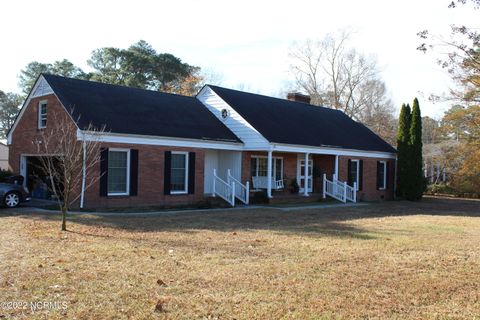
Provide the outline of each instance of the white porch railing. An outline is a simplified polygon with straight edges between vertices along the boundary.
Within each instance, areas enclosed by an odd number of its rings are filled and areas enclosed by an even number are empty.
[[[348,201],[356,202],[356,182],[353,187],[348,185],[346,182],[342,182],[337,179],[335,174],[333,177],[332,182],[326,178],[326,173],[323,176],[323,197],[329,196],[345,203]]]
[[[266,176],[253,176],[252,179],[252,184],[254,189],[267,189],[268,187],[268,177]],[[272,178],[272,186],[271,186],[273,190],[277,190],[284,189],[284,180],[276,180]]]
[[[213,174],[213,195],[217,197],[217,195],[226,201],[232,206],[235,206],[235,184],[229,184],[219,177],[217,175],[216,169],[214,169]]]
[[[237,198],[245,204],[249,204],[249,192],[250,192],[249,188],[249,184],[248,180],[244,186],[239,180],[238,180],[231,175],[231,173],[230,169],[228,169],[227,174],[227,183],[234,186],[234,194],[236,198]]]

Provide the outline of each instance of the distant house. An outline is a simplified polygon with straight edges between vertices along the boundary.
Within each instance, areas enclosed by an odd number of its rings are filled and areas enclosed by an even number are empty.
[[[341,111],[310,105],[308,96],[293,93],[285,100],[208,85],[202,88],[195,98],[42,74],[37,80],[8,136],[10,148],[10,166],[25,177],[28,186],[29,164],[40,156],[31,144],[40,130],[48,130],[49,121],[54,113],[69,113],[72,119],[77,119],[78,139],[89,139],[89,133],[83,131],[90,123],[98,127],[106,126],[108,132],[102,136],[102,163],[93,171],[84,174],[103,175],[98,184],[85,191],[83,207],[100,207],[192,204],[212,195],[220,196],[232,204],[240,202],[249,203],[250,193],[261,190],[270,198],[292,197],[292,191],[299,197],[329,196],[345,201],[392,199],[394,195],[396,150],[363,125],[352,120]]]
[[[9,149],[8,145],[7,145],[2,142],[0,142],[0,169],[4,170],[8,170],[9,168]]]

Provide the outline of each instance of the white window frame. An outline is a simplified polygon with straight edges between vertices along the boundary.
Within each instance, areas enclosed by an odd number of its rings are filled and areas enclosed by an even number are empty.
[[[383,173],[383,187],[379,187],[379,190],[386,190],[386,189],[387,181],[386,183],[387,178],[387,174],[386,170],[387,162],[385,161],[378,161],[384,166]]]
[[[274,180],[276,180],[276,175],[275,177],[276,171],[276,160],[280,159],[281,161],[281,179],[279,180],[283,180],[284,178],[284,161],[283,157],[275,156],[276,157],[272,157],[272,172]],[[255,159],[263,158],[262,159],[268,158],[267,156],[257,155],[252,155],[251,157],[252,159],[256,158]],[[255,174],[257,174],[254,176],[258,176],[259,163],[258,160],[256,162]],[[267,167],[268,165],[268,159],[267,161]]]
[[[351,163],[356,163],[356,180],[353,182],[356,183],[356,191],[359,191],[359,187],[360,171],[360,160],[358,159],[350,159]]]
[[[109,192],[108,189],[108,178],[107,181],[107,195],[110,196],[126,196],[130,195],[130,149],[124,148],[109,148],[108,150],[109,154],[111,152],[125,152],[127,153],[126,184],[126,192]],[[109,166],[108,166],[107,171],[108,173],[109,167]]]
[[[38,114],[37,125],[38,129],[42,129],[46,128],[47,119],[48,111],[48,100],[40,100],[38,104]],[[43,119],[42,114],[42,105],[45,105],[45,112],[44,119]],[[42,125],[42,120],[44,120],[45,120],[45,125]]]
[[[171,195],[188,194],[188,187],[189,159],[189,152],[177,151],[172,151],[171,154],[174,155],[185,155],[185,182],[184,180],[185,185],[185,189],[183,190],[170,190],[170,193]],[[171,163],[170,165],[170,171],[171,169]],[[171,171],[170,174],[171,176]]]

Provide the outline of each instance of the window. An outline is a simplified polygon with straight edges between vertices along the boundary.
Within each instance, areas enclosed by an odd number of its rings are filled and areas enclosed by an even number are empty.
[[[386,162],[384,161],[379,161],[377,164],[377,189],[386,189],[387,181],[387,177]]]
[[[359,160],[352,160],[349,162],[350,166],[348,171],[349,173],[348,182],[349,180],[351,187],[355,182],[357,185],[357,191],[359,187]]]
[[[172,152],[171,157],[171,169],[170,192],[172,194],[181,194],[188,192],[188,152]]]
[[[42,101],[39,103],[38,110],[38,128],[44,128],[46,127],[47,117],[47,101]]]
[[[251,170],[252,176],[261,176],[266,177],[268,170],[268,158],[263,156],[253,156],[251,159]],[[283,180],[283,158],[277,157],[272,157],[272,177],[276,180]]]
[[[115,149],[109,149],[108,156],[108,195],[129,195],[129,174],[130,152],[129,150]]]
[[[274,161],[274,170],[272,170],[274,174],[275,180],[282,180],[283,178],[283,159],[281,158],[275,158]]]

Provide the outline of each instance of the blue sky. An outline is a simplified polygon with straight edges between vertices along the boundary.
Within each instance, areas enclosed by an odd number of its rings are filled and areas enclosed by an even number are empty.
[[[447,75],[437,66],[433,55],[424,55],[416,50],[419,40],[415,33],[427,28],[433,33],[448,34],[450,24],[465,24],[478,27],[480,11],[468,6],[453,10],[447,8],[449,0],[359,1],[281,1],[218,1],[212,0],[138,1],[27,1],[17,0],[3,3],[0,24],[2,39],[2,58],[0,62],[0,91],[17,91],[18,73],[29,61],[51,62],[65,57],[88,71],[86,62],[92,50],[104,46],[127,47],[140,39],[147,40],[157,51],[172,53],[186,62],[221,74],[224,87],[240,87],[267,95],[277,95],[287,87],[292,78],[288,71],[288,51],[293,42],[321,38],[326,34],[347,28],[356,30],[352,44],[358,51],[376,56],[381,67],[383,78],[397,107],[403,102],[410,102],[415,96],[419,97],[424,114],[439,117],[449,105],[429,103],[426,98],[429,94],[447,92],[451,84]]]

